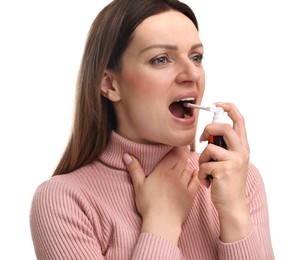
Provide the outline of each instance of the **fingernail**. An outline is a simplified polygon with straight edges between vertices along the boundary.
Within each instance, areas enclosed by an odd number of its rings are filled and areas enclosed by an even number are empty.
[[[130,155],[127,153],[125,153],[122,158],[125,164],[128,165],[132,163],[132,159]]]

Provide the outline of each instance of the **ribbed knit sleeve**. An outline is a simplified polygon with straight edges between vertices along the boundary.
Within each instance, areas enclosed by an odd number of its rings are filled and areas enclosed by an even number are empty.
[[[42,260],[65,260],[70,259],[81,260],[88,259],[92,260],[96,259],[100,260],[104,259],[102,255],[101,248],[96,239],[91,221],[91,213],[86,201],[79,191],[62,182],[54,181],[51,180],[39,186],[33,199],[30,217],[31,230],[37,259]]]
[[[153,234],[145,233],[141,233],[136,247],[133,254],[132,260],[154,259],[161,260],[181,260],[181,256],[179,248],[171,242],[159,236]]]

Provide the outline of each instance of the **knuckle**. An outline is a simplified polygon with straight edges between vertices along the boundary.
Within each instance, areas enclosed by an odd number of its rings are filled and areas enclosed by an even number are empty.
[[[232,126],[229,124],[224,124],[220,125],[220,126],[223,132],[227,133],[228,132],[233,130]]]
[[[245,119],[243,115],[241,114],[240,113],[237,117],[237,123],[243,125],[245,125]]]

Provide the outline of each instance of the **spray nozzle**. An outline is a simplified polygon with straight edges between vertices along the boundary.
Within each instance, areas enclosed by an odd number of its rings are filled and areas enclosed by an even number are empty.
[[[214,113],[213,122],[214,123],[225,123],[224,110],[222,107],[216,107],[216,112]]]
[[[218,108],[216,107],[208,107],[194,104],[190,103],[183,103],[183,106],[190,108],[196,108],[212,112],[216,113]]]
[[[190,103],[186,103],[182,104],[186,107],[191,108],[196,108],[212,112],[214,113],[213,122],[214,123],[223,123],[225,122],[224,113],[224,109],[221,107],[208,107],[194,104]]]

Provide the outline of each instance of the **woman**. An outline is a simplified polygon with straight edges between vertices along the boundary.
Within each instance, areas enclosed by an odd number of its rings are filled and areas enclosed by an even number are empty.
[[[199,37],[197,21],[193,12],[187,5],[175,0],[115,0],[103,9],[93,22],[87,41],[79,75],[74,126],[70,141],[53,177],[39,186],[33,198],[31,213],[31,230],[36,253],[38,259],[239,259],[273,259],[269,228],[266,198],[263,183],[258,171],[249,161],[249,150],[243,118],[234,105],[225,103],[216,104],[225,110],[233,121],[233,126],[213,124],[207,125],[200,140],[207,140],[212,135],[222,135],[227,144],[228,150],[210,144],[200,155],[193,151],[197,124],[198,112],[184,107],[183,102],[200,103],[204,92],[205,80],[202,64],[203,46]]]

